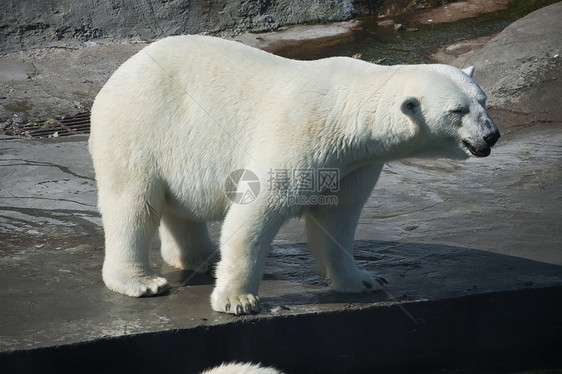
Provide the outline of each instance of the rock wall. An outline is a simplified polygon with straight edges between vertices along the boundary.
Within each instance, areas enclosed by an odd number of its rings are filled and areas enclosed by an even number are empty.
[[[301,0],[141,0],[137,1],[121,0],[3,0],[0,12],[0,51],[6,52],[37,47],[82,45],[86,41],[103,39],[118,40],[126,39],[135,40],[149,40],[171,35],[202,33],[216,34],[223,33],[236,33],[244,31],[269,31],[284,25],[312,22],[327,22],[348,19],[356,15],[370,12],[369,0],[317,0],[313,1]]]
[[[437,5],[457,0],[251,0],[47,0],[3,0],[0,9],[0,53],[52,46],[77,47],[89,42],[103,40],[133,41],[158,39],[169,35],[202,33],[218,35],[235,34],[246,31],[256,32],[271,31],[285,25],[340,21],[363,15],[402,13],[424,7]]]
[[[559,24],[562,17],[562,1],[552,5],[542,8],[511,24],[481,49],[474,53],[463,65],[467,66],[472,65],[476,66],[475,78],[486,92],[490,98],[488,102],[489,106],[521,113],[546,112],[555,113],[562,113],[562,85],[560,81],[562,68],[562,61],[560,55],[562,48],[562,29]]]

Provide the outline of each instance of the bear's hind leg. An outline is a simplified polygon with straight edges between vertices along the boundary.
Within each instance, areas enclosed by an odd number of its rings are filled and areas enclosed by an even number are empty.
[[[103,267],[103,279],[107,287],[112,290],[133,297],[150,296],[162,293],[169,289],[168,281],[164,278],[156,275],[151,269],[149,261],[149,248],[157,229],[160,216],[161,204],[156,201],[148,202],[143,194],[130,194],[124,193],[119,196],[111,194],[107,195],[100,193],[101,201],[100,207],[105,234],[105,255]]]
[[[195,272],[202,273],[209,271],[211,267],[218,259],[219,252],[217,247],[210,239],[206,222],[197,222],[182,218],[170,210],[166,210],[161,220],[160,228],[161,250],[162,256],[165,262],[174,267],[184,270],[191,270]]]

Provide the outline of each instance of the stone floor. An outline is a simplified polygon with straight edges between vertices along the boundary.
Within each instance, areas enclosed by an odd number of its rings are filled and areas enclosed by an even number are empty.
[[[4,137],[0,142],[0,293],[0,368],[2,372],[32,371],[120,371],[122,366],[104,367],[98,356],[114,358],[124,352],[139,355],[134,366],[150,372],[162,367],[171,372],[196,372],[221,361],[244,360],[274,364],[289,372],[368,372],[377,368],[385,372],[410,372],[484,363],[488,367],[526,356],[520,366],[546,364],[562,369],[561,361],[552,361],[552,347],[562,341],[562,317],[557,315],[562,305],[562,238],[561,221],[562,132],[559,124],[538,123],[517,131],[506,132],[490,157],[459,162],[444,160],[411,160],[389,163],[366,205],[357,230],[355,256],[361,267],[384,276],[390,283],[383,291],[367,295],[338,295],[329,291],[305,245],[304,221],[290,220],[278,235],[269,255],[260,294],[264,306],[261,314],[236,318],[211,311],[208,299],[214,283],[212,276],[179,271],[162,264],[158,254],[158,240],[153,245],[153,264],[175,285],[169,294],[160,297],[133,299],[106,290],[100,276],[103,253],[103,234],[96,208],[96,189],[85,135],[54,139],[24,139]],[[382,350],[384,336],[392,348],[406,346],[380,357],[364,348],[372,344]],[[172,365],[159,346],[180,361]],[[212,224],[212,235],[217,239],[220,225]],[[309,361],[298,349],[311,350]],[[521,356],[518,352],[531,349],[531,355]]]

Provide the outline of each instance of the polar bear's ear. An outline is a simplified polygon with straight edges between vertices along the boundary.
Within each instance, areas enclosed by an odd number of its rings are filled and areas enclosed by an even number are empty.
[[[472,78],[473,74],[475,70],[474,66],[470,66],[470,67],[463,69],[462,71],[470,77]]]
[[[403,113],[409,117],[413,118],[417,115],[420,110],[420,101],[415,97],[406,97],[403,101],[401,105],[401,110]]]

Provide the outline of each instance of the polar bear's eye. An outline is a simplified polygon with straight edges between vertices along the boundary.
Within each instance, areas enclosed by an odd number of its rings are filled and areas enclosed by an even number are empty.
[[[468,113],[468,108],[464,107],[458,107],[450,111],[453,112],[451,113],[458,115],[463,115]]]

